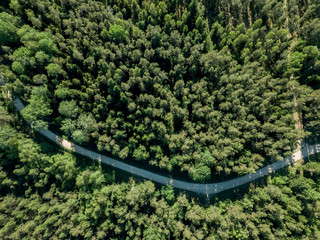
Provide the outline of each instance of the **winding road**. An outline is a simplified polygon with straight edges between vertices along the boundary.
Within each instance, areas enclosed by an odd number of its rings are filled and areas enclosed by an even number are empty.
[[[170,185],[177,189],[189,191],[200,195],[213,196],[218,193],[238,187],[263,177],[271,173],[288,166],[302,159],[304,159],[312,155],[320,152],[320,144],[310,145],[306,143],[302,142],[300,149],[291,156],[285,158],[281,161],[268,165],[258,170],[253,174],[248,174],[234,179],[221,182],[204,184],[187,182],[164,176],[142,169],[98,153],[82,147],[66,140],[55,134],[49,130],[41,130],[40,134],[62,147],[82,155],[116,168],[145,179],[164,185]],[[16,109],[20,112],[25,107],[19,98],[14,98],[13,103]],[[5,84],[0,73],[0,80],[1,86]],[[8,93],[8,94],[10,98],[10,93]]]
[[[142,169],[133,166],[112,158],[102,155],[68,141],[55,134],[49,130],[41,130],[40,133],[47,138],[57,144],[67,149],[77,153],[108,165],[122,170],[129,173],[152,181],[164,185],[170,185],[178,189],[192,192],[203,195],[212,196],[220,192],[244,185],[278,170],[316,153],[320,153],[320,144],[310,145],[303,143],[300,150],[296,152],[291,156],[285,158],[281,161],[271,164],[260,169],[253,174],[249,174],[230,180],[224,182],[203,184],[186,182],[184,181],[178,180],[164,176]],[[14,105],[19,112],[24,108],[24,106],[18,97],[13,100]]]

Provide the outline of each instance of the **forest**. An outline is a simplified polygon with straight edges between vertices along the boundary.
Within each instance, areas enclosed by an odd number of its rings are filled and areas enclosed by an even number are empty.
[[[304,165],[290,167],[267,177],[264,182],[252,185],[244,191],[234,191],[232,199],[219,196],[208,203],[169,186],[157,186],[153,182],[128,176],[124,178],[119,171],[60,148],[40,136],[38,130],[49,129],[75,143],[135,164],[147,165],[155,170],[184,176],[192,181],[204,183],[219,179],[231,178],[254,172],[263,166],[292,154],[297,148],[301,139],[312,142],[320,139],[320,0],[99,0],[0,0],[0,73],[7,84],[0,84],[0,239],[141,239],[154,240],[177,239],[199,240],[204,239],[320,239],[320,155],[312,155]],[[8,98],[8,91],[22,100],[26,106],[19,115]],[[30,127],[23,119],[31,123]]]
[[[296,149],[298,139],[318,137],[320,127],[320,50],[320,1],[273,0],[243,1],[223,0],[219,1],[171,0],[158,1],[126,0],[53,0],[7,0],[1,1],[0,26],[0,71],[7,83],[6,87],[28,104],[22,113],[26,120],[31,122],[34,130],[51,127],[75,143],[94,145],[98,151],[107,152],[117,158],[146,163],[155,168],[173,173],[181,173],[196,182],[202,182],[252,173],[261,167],[291,154]]]
[[[52,145],[43,139],[35,138],[31,129],[27,130],[17,115],[8,115],[7,110],[11,108],[7,104],[0,107],[0,239],[145,239],[149,240],[186,239],[194,240],[211,239],[320,239],[320,156],[314,156],[304,165],[288,169],[286,172],[268,178],[264,186],[252,186],[246,194],[238,193],[235,200],[218,200],[204,204],[196,199],[188,197],[183,193],[176,194],[171,186],[157,187],[150,181],[137,181],[132,178],[128,181],[118,180],[117,173],[95,162],[77,157]]]

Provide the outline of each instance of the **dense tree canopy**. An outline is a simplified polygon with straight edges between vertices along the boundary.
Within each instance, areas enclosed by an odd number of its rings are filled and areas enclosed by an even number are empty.
[[[126,183],[120,182],[115,183],[115,174],[90,160],[77,158],[66,152],[55,150],[52,145],[40,139],[36,142],[25,134],[7,124],[0,124],[0,239],[7,239],[170,239],[318,239],[320,234],[319,228],[320,224],[319,220],[320,208],[319,156],[313,157],[312,161],[303,166],[292,169],[285,174],[269,178],[266,186],[252,188],[248,194],[242,194],[236,201],[224,200],[205,206],[194,200],[190,201],[184,194],[174,194],[172,187],[157,188],[149,181],[139,182],[132,180]],[[200,158],[202,164],[209,164],[212,160],[208,149]]]
[[[75,143],[93,145],[100,151],[106,151],[116,157],[145,164],[174,173],[182,173],[197,182],[205,182],[216,178],[241,175],[253,172],[267,163],[281,159],[295,150],[299,139],[320,137],[320,0],[300,0],[218,1],[198,0],[62,0],[0,0],[0,72],[7,83],[0,98],[0,239],[234,239],[320,239],[320,171],[319,156],[312,157],[308,163],[269,177],[263,186],[251,186],[248,192],[235,195],[235,200],[217,200],[204,204],[168,186],[156,187],[151,181],[131,180],[123,182],[117,173],[87,159],[80,158],[56,148],[42,139],[34,139],[27,133],[51,126]],[[32,125],[30,130],[10,116],[2,105],[2,96],[7,96],[7,90],[20,97],[28,106],[20,113]]]
[[[32,1],[12,0],[0,17],[0,38],[2,55],[0,68],[11,89],[29,103],[23,114],[39,128],[47,127],[45,121],[58,125],[65,135],[78,143],[93,142],[99,150],[110,152],[116,157],[145,162],[168,171],[188,174],[194,181],[203,182],[217,176],[240,175],[253,172],[268,162],[279,160],[285,155],[290,155],[296,147],[297,140],[313,133],[318,135],[320,126],[319,88],[320,84],[320,53],[319,49],[320,1],[277,1],[273,0],[251,1],[175,1],[163,0],[147,1],[125,0]],[[294,127],[298,120],[305,128]],[[51,94],[44,94],[45,89]]]

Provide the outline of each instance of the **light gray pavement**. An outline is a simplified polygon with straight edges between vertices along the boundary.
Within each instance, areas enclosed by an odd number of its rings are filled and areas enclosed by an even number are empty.
[[[301,150],[298,151],[291,156],[285,158],[281,161],[273,163],[258,170],[253,174],[249,174],[230,180],[224,182],[203,184],[186,182],[184,181],[178,180],[164,176],[130,165],[109,157],[102,155],[63,139],[49,130],[41,130],[40,133],[47,138],[57,144],[67,149],[82,155],[129,173],[152,181],[164,185],[170,185],[175,188],[209,196],[212,196],[220,192],[241,186],[241,185],[246,184],[285,167],[311,155],[320,152],[320,144],[310,145],[306,144],[302,144]],[[19,112],[25,107],[17,97],[13,102]]]

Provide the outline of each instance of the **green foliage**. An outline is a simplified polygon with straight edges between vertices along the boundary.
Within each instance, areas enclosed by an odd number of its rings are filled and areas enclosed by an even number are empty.
[[[149,227],[145,230],[143,235],[144,239],[153,240],[164,240],[166,239],[165,234],[164,234],[158,231],[160,230],[151,226]]]
[[[70,101],[62,101],[59,106],[59,110],[58,108],[60,114],[68,118],[72,118],[76,117],[79,110],[77,105],[76,101],[72,100]]]
[[[174,190],[175,189],[171,186],[163,186],[161,190],[161,194],[165,200],[166,199],[169,202],[167,203],[172,203],[176,200]]]
[[[212,155],[209,150],[205,150],[204,152],[200,154],[200,163],[201,163],[209,167],[212,167],[216,162],[215,158]]]
[[[49,55],[48,55],[42,51],[40,51],[36,53],[35,58],[36,59],[38,63],[42,64],[46,64],[49,60],[50,56],[49,58]]]
[[[32,56],[33,52],[29,49],[25,47],[21,47],[14,51],[13,55],[16,61],[20,62],[24,67],[32,67],[35,63],[35,59],[32,58]]]
[[[21,112],[25,120],[31,123],[31,126],[37,130],[44,129],[48,127],[47,123],[43,120],[52,113],[52,109],[50,107],[50,101],[48,96],[49,94],[48,90],[46,87],[40,86],[42,87],[34,87],[31,94],[30,98],[28,101],[29,103]]]
[[[124,159],[128,157],[129,151],[129,147],[124,147],[119,153],[119,157],[122,159]]]
[[[205,182],[205,181],[210,179],[211,175],[211,171],[209,167],[202,164],[196,164],[195,166],[190,168],[189,171],[189,175],[192,180],[196,182],[201,182],[201,183]]]
[[[75,122],[71,119],[64,119],[62,122],[61,130],[68,136],[71,136],[75,129],[76,129]]]
[[[46,68],[48,76],[51,77],[58,78],[60,76],[65,76],[66,74],[66,73],[59,65],[54,63],[50,63]]]
[[[316,137],[320,129],[320,104],[319,1],[135,1],[117,0],[95,1],[66,1],[12,0],[0,2],[0,67],[9,88],[30,104],[21,113],[37,129],[46,128],[48,117],[53,113],[63,132],[77,143],[96,142],[99,149],[108,151],[121,158],[132,158],[165,169],[187,173],[194,181],[205,182],[212,176],[252,173],[268,162],[282,159],[283,155],[290,155],[295,148],[297,140],[307,135],[306,130]],[[165,187],[158,191],[151,182],[114,183],[113,174],[104,174],[101,166],[81,164],[80,160],[67,153],[45,153],[41,150],[46,148],[8,126],[0,126],[0,239],[250,239],[319,239],[319,198],[318,163],[311,163],[299,168],[305,176],[297,175],[293,170],[289,175],[272,178],[265,187],[256,187],[233,202],[226,201],[205,207],[187,200],[185,195],[174,196],[172,187]],[[297,111],[301,115],[305,131],[296,131],[292,114]]]
[[[47,83],[48,79],[47,81],[47,76],[43,74],[38,74],[33,77],[33,82],[38,85],[43,85],[41,84]]]
[[[20,75],[24,73],[25,71],[24,67],[23,66],[20,62],[16,62],[16,61],[12,63],[12,70],[18,74],[20,74]]]
[[[74,141],[74,142],[79,144],[83,143],[87,141],[87,137],[86,137],[84,132],[81,130],[76,130],[72,133],[72,137]]]
[[[252,188],[248,194],[243,194],[234,201],[227,200],[214,203],[207,206],[199,205],[195,200],[189,201],[184,194],[175,196],[172,187],[166,186],[156,191],[154,184],[148,181],[138,183],[133,180],[129,183],[116,183],[113,175],[105,172],[99,164],[90,164],[91,160],[76,158],[69,153],[43,152],[44,143],[39,144],[7,125],[0,125],[0,155],[2,160],[0,164],[0,238],[36,238],[40,237],[65,239],[76,238],[90,239],[95,238],[109,238],[120,239],[140,237],[147,239],[191,238],[206,239],[261,239],[265,238],[274,239],[281,237],[289,239],[303,238],[308,239],[315,239],[319,233],[318,227],[320,195],[319,184],[315,177],[306,177],[292,173],[287,176],[278,176],[271,178],[266,186]],[[318,163],[309,163],[309,167]]]
[[[0,45],[4,45],[12,43],[16,43],[18,40],[16,22],[17,24],[17,18],[5,12],[1,12],[0,15]]]
[[[145,146],[141,145],[139,147],[134,150],[133,155],[134,158],[139,161],[147,160],[149,158],[149,154],[146,149]]]
[[[78,119],[77,121],[77,125],[83,130],[88,133],[92,132],[94,130],[95,120],[92,115],[91,113],[87,114],[81,114]]]
[[[316,175],[320,174],[320,163],[318,162],[309,162],[307,163],[300,168],[302,169],[311,175],[317,174]]]
[[[125,40],[127,36],[126,35],[125,29],[123,28],[124,27],[118,24],[115,24],[111,26],[109,30],[109,34],[110,34],[114,41],[119,42],[119,43],[124,41]]]
[[[55,43],[51,37],[51,36],[47,34],[42,34],[45,36],[39,40],[39,46],[41,50],[49,54],[51,54],[58,53],[58,49]]]
[[[252,173],[267,163],[279,160],[292,153],[296,146],[297,140],[309,136],[316,137],[320,129],[319,113],[320,61],[319,40],[319,3],[312,1],[238,1],[160,1],[154,2],[123,0],[59,2],[45,1],[13,0],[3,8],[13,9],[1,14],[2,37],[8,39],[8,32],[15,40],[5,40],[7,46],[0,48],[3,73],[14,92],[26,101],[30,99],[31,87],[44,86],[53,93],[49,98],[55,122],[68,137],[74,135],[78,142],[96,143],[99,149],[108,151],[115,156],[128,159],[135,158],[171,172],[179,171],[197,181],[202,181],[214,177]],[[296,129],[293,114],[299,111],[304,127],[301,131]],[[44,126],[43,116],[36,122]],[[236,231],[234,237],[247,235]]]

